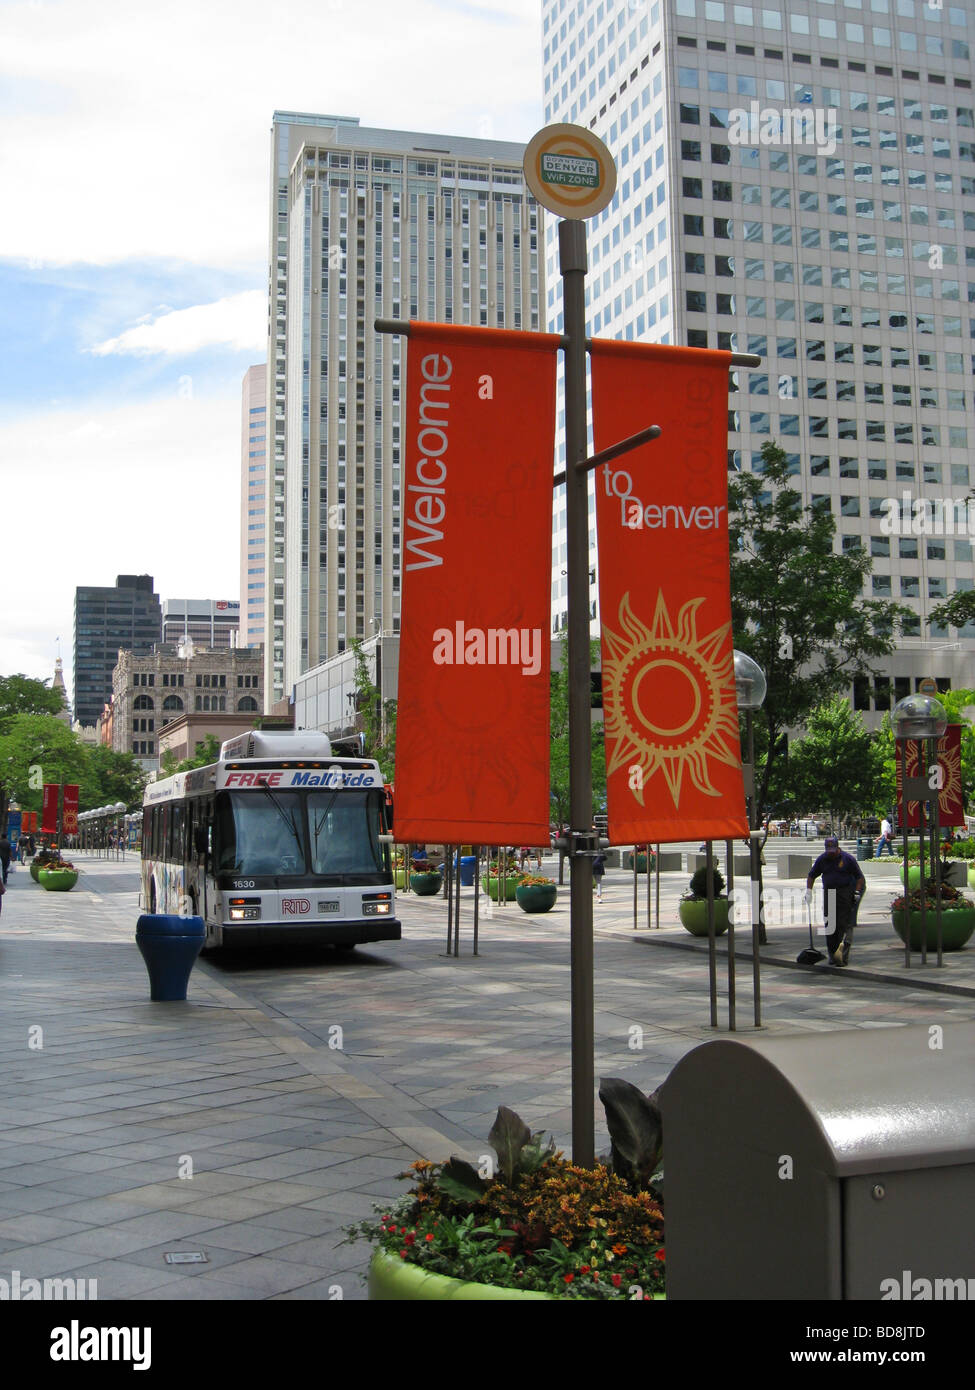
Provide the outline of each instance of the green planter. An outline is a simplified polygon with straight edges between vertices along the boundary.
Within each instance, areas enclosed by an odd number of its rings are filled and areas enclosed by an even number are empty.
[[[941,915],[942,929],[942,947],[944,951],[955,951],[963,948],[975,932],[975,907],[951,910],[943,910]],[[925,912],[926,945],[928,952],[937,950],[937,922],[935,910],[932,904]],[[910,911],[910,946],[912,951],[921,951],[921,911]],[[906,939],[905,909],[892,909],[892,922],[896,933],[903,943]]]
[[[647,869],[647,855],[644,853],[640,853],[636,856],[637,862],[637,869],[638,873],[646,873]],[[633,855],[631,851],[626,855],[625,864],[625,868],[632,871],[633,867]],[[655,855],[651,853],[650,858],[650,867],[652,870],[655,866]]]
[[[368,1292],[370,1301],[556,1301],[551,1295],[534,1291],[525,1291],[467,1282],[428,1272],[382,1250],[377,1250],[374,1254],[368,1271]]]
[[[516,888],[516,900],[520,908],[528,914],[549,912],[555,905],[557,898],[557,886],[554,882],[549,884],[519,884]]]
[[[969,867],[967,872],[968,884],[970,888],[975,889],[975,864],[971,864]]]
[[[39,870],[38,881],[45,890],[63,892],[70,891],[78,881],[79,874],[78,870],[56,869],[43,869]]]
[[[706,899],[680,899],[679,904],[679,914],[682,925],[693,935],[700,937],[708,937],[707,904]],[[714,901],[715,936],[722,934],[727,930],[729,918],[729,900],[725,897],[717,897]]]
[[[909,866],[908,871],[908,888],[913,889],[920,886],[920,866],[918,864]],[[903,883],[903,866],[902,864],[900,875],[901,880]]]
[[[32,861],[29,866],[29,871],[32,878],[35,883],[39,883],[39,873],[42,866],[34,861]]]
[[[442,876],[437,870],[410,874],[410,888],[419,896],[432,896],[438,893],[442,886]]]
[[[396,868],[394,871],[394,883],[396,888],[401,889],[406,889],[406,872],[404,868]]]
[[[382,1250],[376,1250],[372,1258],[368,1273],[368,1292],[370,1301],[559,1301],[555,1296],[538,1291],[522,1290],[462,1281],[426,1271]],[[666,1295],[654,1294],[652,1300],[663,1301]]]
[[[483,889],[493,901],[499,901],[499,879],[495,877],[483,877],[481,881]],[[512,875],[505,880],[506,884],[505,896],[507,901],[514,901],[519,880],[519,875]]]

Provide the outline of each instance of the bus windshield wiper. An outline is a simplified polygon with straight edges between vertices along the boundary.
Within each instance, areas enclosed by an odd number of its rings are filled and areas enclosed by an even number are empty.
[[[303,858],[303,848],[298,831],[292,820],[284,810],[269,787],[264,783],[260,783],[261,790],[265,792],[272,802],[279,815],[292,833],[301,852]]]

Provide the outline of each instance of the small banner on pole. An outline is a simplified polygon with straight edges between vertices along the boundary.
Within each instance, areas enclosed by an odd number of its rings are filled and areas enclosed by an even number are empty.
[[[402,600],[396,766],[396,837],[404,842],[547,844],[549,820],[549,733],[552,474],[557,336],[411,322],[403,479]]]
[[[59,785],[52,783],[44,783],[43,788],[41,833],[45,835],[56,835],[58,831],[58,817]]]
[[[596,485],[609,838],[615,843],[734,838],[748,834],[740,750],[731,622],[727,492],[727,429],[729,353],[598,339],[591,347],[595,447],[599,452],[656,423],[663,436],[598,469]]]
[[[78,833],[79,786],[75,784],[65,784],[64,789],[63,812],[63,832],[68,835],[74,835]]]
[[[940,827],[965,825],[965,819],[961,785],[961,725],[949,725],[937,743],[937,753],[929,767],[929,783],[932,793],[938,793]],[[919,776],[919,740],[907,740],[905,748],[906,774],[909,778]],[[905,825],[903,802],[901,758],[896,758],[897,801],[901,828]],[[908,802],[906,826],[910,829],[919,828],[919,802],[914,800]]]

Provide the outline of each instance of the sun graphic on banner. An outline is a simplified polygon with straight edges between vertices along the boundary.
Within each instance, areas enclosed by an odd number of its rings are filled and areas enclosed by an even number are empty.
[[[661,590],[650,628],[631,609],[629,592],[623,595],[619,610],[620,634],[605,626],[603,686],[606,740],[612,748],[607,770],[609,775],[624,768],[631,770],[630,787],[639,804],[643,805],[643,791],[658,772],[662,773],[677,808],[686,776],[697,790],[712,797],[720,795],[709,774],[710,759],[737,768],[741,766],[738,745],[738,719],[729,623],[700,638],[697,631],[697,611],[705,601],[702,597],[689,600],[680,609],[674,625]],[[631,773],[638,765],[641,775],[635,778]]]

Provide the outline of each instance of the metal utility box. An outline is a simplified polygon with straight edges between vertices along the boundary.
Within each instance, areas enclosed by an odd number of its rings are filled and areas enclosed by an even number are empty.
[[[663,1123],[668,1300],[874,1300],[923,1294],[928,1280],[929,1297],[970,1298],[975,1294],[975,1022],[932,1026],[889,1027],[748,1040],[715,1039],[691,1051],[672,1071],[660,1093]]]

